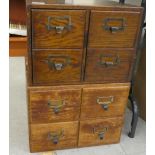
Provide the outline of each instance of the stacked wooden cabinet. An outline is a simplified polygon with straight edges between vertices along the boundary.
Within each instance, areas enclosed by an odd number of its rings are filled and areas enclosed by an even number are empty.
[[[62,1],[53,1],[46,1],[39,3],[29,2],[27,7],[28,23],[28,38],[29,46],[27,60],[27,74],[28,84],[27,88],[28,92],[29,137],[30,147],[30,152],[36,152],[70,148],[116,143],[120,141],[121,132],[130,86],[130,80],[133,66],[136,54],[136,48],[141,24],[142,8],[133,6],[123,5],[114,2],[108,3],[104,3],[87,0],[84,4],[80,4],[77,0],[70,3],[66,3]]]

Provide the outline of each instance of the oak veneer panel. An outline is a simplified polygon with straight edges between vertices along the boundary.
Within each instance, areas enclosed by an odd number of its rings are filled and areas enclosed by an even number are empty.
[[[117,117],[119,118],[113,118],[99,119],[93,120],[81,121],[80,124],[80,126],[79,141],[78,146],[81,147],[85,146],[100,145],[107,144],[118,143],[120,139],[121,132],[123,120],[121,117]],[[104,131],[103,140],[99,138],[99,134]],[[107,131],[105,131],[105,128],[107,128]],[[95,133],[94,131],[95,129]]]
[[[95,48],[100,48],[104,47],[113,48],[134,48],[136,44],[137,38],[139,31],[141,19],[141,12],[120,11],[91,11],[90,24],[89,36],[89,40],[88,47]],[[112,27],[121,27],[122,23],[122,21],[117,20],[119,19],[123,20],[124,25],[124,29],[113,33],[109,30],[105,30],[104,27],[106,25],[105,22],[106,19],[113,19],[109,21],[107,21],[107,26]]]
[[[131,79],[130,78],[132,67],[132,63],[133,65],[135,52],[134,50],[129,50],[125,49],[121,50],[117,49],[88,49],[87,54],[86,66],[85,75],[85,80],[83,81],[90,82],[127,82]]]
[[[32,48],[83,48],[84,35],[85,21],[85,17],[86,11],[78,10],[51,10],[50,10],[36,9],[32,10]],[[54,18],[62,18],[65,16],[69,16],[71,21],[72,27],[69,32],[67,29],[62,30],[62,33],[57,33],[57,31],[53,29],[49,30],[48,30],[47,26],[49,25],[52,26],[64,26],[68,25],[69,21],[66,19],[51,19]],[[48,18],[51,18],[49,22],[48,24]]]
[[[100,87],[89,87],[83,88],[82,96],[81,113],[81,119],[83,120],[93,118],[114,117],[117,116],[123,116],[125,111],[126,105],[128,100],[128,96],[130,87],[130,85],[119,85],[121,86],[109,85],[108,84]],[[101,106],[104,104],[109,106],[107,107],[109,108],[105,109]],[[112,99],[114,100],[110,101],[112,97]],[[108,104],[107,103],[107,102],[111,102]],[[101,102],[101,104],[98,103]],[[93,113],[92,111],[93,108]]]
[[[31,124],[30,127],[30,148],[31,152],[39,152],[52,150],[68,148],[75,147],[77,146],[78,127],[78,122],[74,121],[76,122],[65,122],[49,124]],[[53,139],[52,141],[49,137],[49,133],[53,133],[60,134],[58,133],[62,131],[63,131],[63,135],[61,136],[60,137],[58,143],[56,144],[53,143]]]
[[[33,83],[36,84],[48,84],[55,85],[56,83],[60,83],[79,82],[81,79],[81,74],[82,58],[82,54],[83,50],[75,50],[77,49],[69,50],[65,50],[59,49],[57,50],[37,50],[33,51]],[[53,67],[51,67],[47,64],[52,62],[55,67],[55,64],[63,64],[62,69],[58,70],[57,70]]]
[[[81,95],[81,89],[77,88],[69,88],[67,87],[63,89],[53,89],[55,88],[48,90],[49,89],[43,90],[38,90],[36,87],[36,90],[29,90],[29,108],[30,122],[34,124],[35,123],[48,123],[65,121],[69,121],[78,120],[79,118],[80,113]],[[56,113],[54,108],[56,108],[61,104],[59,103],[63,103],[63,105],[58,109],[59,111],[60,112]],[[50,105],[54,105],[56,106],[51,107]]]

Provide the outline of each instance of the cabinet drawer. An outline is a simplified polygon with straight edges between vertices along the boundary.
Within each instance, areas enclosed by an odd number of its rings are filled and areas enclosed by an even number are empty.
[[[32,90],[30,88],[29,93],[29,108],[30,122],[33,123],[50,123],[58,121],[69,121],[78,120],[79,118],[80,109],[81,99],[81,89],[79,88],[64,87],[60,87],[58,88],[49,88],[51,89],[43,88],[36,88]]]
[[[91,14],[90,23],[89,42],[89,47],[120,47],[133,48],[135,45],[139,31],[141,18],[141,13],[139,12],[116,11],[115,11],[92,11]]]
[[[62,123],[44,124],[32,125],[34,124],[30,125],[30,146],[31,152],[37,152],[48,151],[52,150],[68,148],[75,147],[77,146],[78,125],[78,122],[66,122]]]
[[[128,101],[129,88],[130,88],[129,84],[105,84],[104,86],[94,87],[88,87],[83,89],[82,99],[81,112],[81,119],[94,118],[100,118],[110,116],[120,116],[124,115],[125,110],[127,101]]]
[[[78,82],[81,80],[81,76],[82,56],[82,50],[63,50],[59,49],[61,50],[37,50],[33,51],[33,83],[36,84],[50,84],[52,85],[57,83],[61,83]]]
[[[79,145],[80,147],[84,146],[99,145],[105,144],[118,143],[120,139],[121,131],[123,120],[124,119],[117,117],[119,118],[101,119],[93,120],[81,121],[80,124],[79,142],[78,146]]]
[[[33,9],[32,12],[32,48],[82,48],[83,46],[84,37],[85,19],[85,11],[79,10],[43,10]]]
[[[106,49],[89,49],[87,53],[86,68],[85,77],[85,81],[92,82],[127,82],[130,80],[130,76],[134,59],[134,55],[135,51],[123,49],[123,50],[112,49],[114,50]]]

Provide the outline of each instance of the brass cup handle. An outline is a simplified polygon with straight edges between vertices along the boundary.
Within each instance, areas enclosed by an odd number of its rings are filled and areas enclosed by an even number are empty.
[[[110,96],[106,97],[98,97],[96,101],[99,105],[101,105],[104,110],[108,110],[109,106],[109,104],[111,104],[114,100],[114,96]]]
[[[48,135],[48,140],[52,141],[53,144],[58,144],[60,140],[60,137],[61,139],[64,135],[64,130],[60,130],[60,131],[49,132]]]
[[[65,105],[65,101],[63,100],[56,100],[52,101],[48,101],[48,105],[51,110],[52,108],[55,114],[58,114],[64,106]]]
[[[103,140],[106,132],[108,131],[108,127],[104,127],[100,128],[99,129],[94,127],[93,129],[93,133],[98,135],[98,138],[101,140]]]
[[[99,65],[106,67],[114,66],[118,66],[116,65],[120,64],[120,59],[118,55],[114,56],[109,55],[105,55],[101,54],[99,60]]]
[[[59,55],[48,55],[48,58],[45,60],[43,61],[48,64],[49,69],[53,70],[53,69],[57,71],[60,71],[65,67],[71,63],[71,60],[69,56]],[[63,59],[66,60],[62,63],[63,62],[58,62],[59,59]]]
[[[69,16],[57,16],[53,17],[49,16],[48,19],[47,26],[46,24],[47,30],[51,31],[49,30],[55,30],[57,34],[63,34],[61,33],[65,30],[70,31],[71,30],[73,26],[71,21],[71,17]],[[60,25],[56,26],[58,25],[53,25],[52,22],[54,20],[67,20],[68,22],[68,24],[64,26]]]
[[[124,30],[126,26],[126,22],[124,18],[105,18],[103,21],[103,29],[107,31],[110,31],[111,33],[115,33],[119,31],[123,31]],[[110,26],[110,22],[115,22],[116,21],[120,23],[120,25],[118,26]]]

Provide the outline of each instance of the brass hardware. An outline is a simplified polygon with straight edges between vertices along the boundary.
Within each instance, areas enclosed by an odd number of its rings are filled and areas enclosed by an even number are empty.
[[[60,130],[60,131],[49,132],[48,135],[48,139],[52,141],[54,145],[55,144],[58,144],[61,137],[62,138],[64,135],[64,130]]]
[[[93,129],[93,133],[98,135],[99,139],[102,140],[104,139],[105,132],[109,131],[108,130],[108,127],[96,128],[95,126]]]
[[[105,96],[103,97],[98,97],[96,101],[99,105],[101,105],[104,110],[108,110],[109,106],[109,104],[111,104],[114,100],[114,96],[110,96],[106,97]]]
[[[48,19],[48,24],[45,26],[47,26],[47,30],[51,31],[49,30],[55,30],[57,34],[61,34],[64,30],[70,31],[71,30],[73,26],[71,22],[71,17],[69,16],[59,16],[53,17],[49,16]],[[64,26],[59,25],[59,26],[52,25],[52,21],[55,20],[67,20],[68,22],[68,24]]]
[[[61,111],[62,107],[65,105],[65,101],[63,100],[55,100],[51,101],[48,101],[48,104],[49,108],[53,109],[54,113],[57,114]]]
[[[109,55],[105,55],[101,54],[99,60],[100,58],[99,64],[106,67],[115,66],[119,64],[120,64],[120,59],[118,55],[114,56]]]
[[[126,22],[124,18],[107,18],[103,20],[103,24],[104,22],[103,26],[104,30],[109,31],[112,33],[115,33],[119,31],[123,31],[124,30],[126,26]],[[108,23],[112,22],[115,21],[120,22],[120,26],[110,26],[110,24]]]
[[[70,64],[70,61],[71,63],[70,57],[66,56],[56,55],[49,55],[48,58],[43,62],[46,62],[47,63],[49,68],[52,69],[57,70],[55,71],[60,71],[65,67]],[[65,59],[65,62],[63,63],[59,62],[55,62],[54,60],[51,59],[59,59],[60,58]]]

